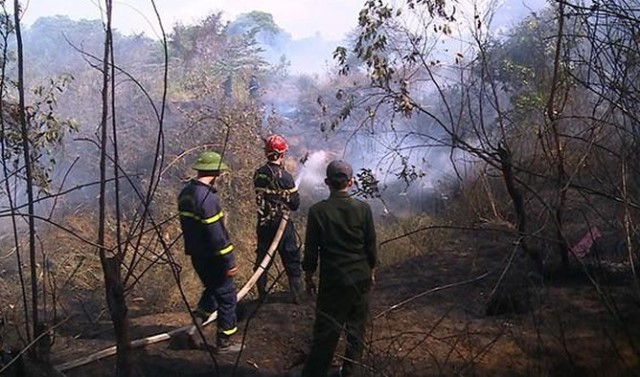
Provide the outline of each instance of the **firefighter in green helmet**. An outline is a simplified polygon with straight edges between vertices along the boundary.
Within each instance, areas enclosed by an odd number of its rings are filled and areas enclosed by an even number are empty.
[[[221,174],[229,169],[217,152],[207,151],[199,156],[193,167],[197,174],[196,178],[189,181],[178,196],[178,207],[186,254],[191,258],[192,264],[204,287],[202,294],[194,313],[199,324],[206,320],[214,311],[218,310],[217,325],[217,342],[216,352],[221,353],[241,351],[241,345],[232,341],[232,337],[237,331],[236,304],[237,306],[236,293],[233,278],[237,271],[237,267],[233,251],[234,247],[223,221],[224,215],[214,183]]]

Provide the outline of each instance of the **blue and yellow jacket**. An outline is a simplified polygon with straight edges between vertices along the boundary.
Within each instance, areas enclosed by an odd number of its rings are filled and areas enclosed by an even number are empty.
[[[212,254],[220,257],[221,266],[226,270],[232,269],[235,265],[235,260],[233,252],[234,247],[231,242],[223,220],[224,215],[216,189],[196,180],[191,180],[182,190],[178,199],[178,207],[186,254],[193,256],[200,256]]]

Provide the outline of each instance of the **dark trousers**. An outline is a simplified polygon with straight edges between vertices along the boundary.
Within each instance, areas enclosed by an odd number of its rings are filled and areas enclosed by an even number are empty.
[[[309,356],[304,366],[302,374],[303,377],[326,377],[340,336],[344,329],[346,336],[346,347],[345,360],[342,366],[342,376],[361,376],[363,371],[359,364],[364,350],[364,336],[369,308],[369,299],[370,281],[364,281],[348,286],[341,286],[325,287],[321,286],[317,296],[316,315],[313,332],[313,340]]]
[[[218,332],[224,332],[229,336],[236,327],[237,322],[236,313],[237,298],[233,278],[227,277],[218,259],[215,255],[205,255],[203,256],[191,256],[193,266],[205,288],[198,303],[199,309],[208,313],[212,313],[217,310],[218,312],[217,320]]]
[[[287,276],[290,282],[296,279],[300,279],[301,273],[301,259],[299,249],[297,245],[295,230],[293,223],[289,221],[277,248],[279,254]],[[259,225],[257,229],[258,243],[254,267],[254,271],[259,268],[260,264],[266,255],[269,247],[277,231],[279,224],[279,220],[269,222],[263,225]],[[273,258],[257,282],[258,289],[261,294],[265,293],[267,281],[267,273],[273,262]]]

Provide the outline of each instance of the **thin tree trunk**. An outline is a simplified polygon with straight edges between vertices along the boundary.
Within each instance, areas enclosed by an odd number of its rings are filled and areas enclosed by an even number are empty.
[[[121,274],[121,257],[118,252],[115,257],[108,257],[105,244],[106,208],[106,180],[107,140],[108,134],[107,121],[109,113],[110,96],[115,95],[109,91],[112,78],[109,73],[113,62],[110,60],[112,56],[112,31],[111,27],[112,9],[112,0],[105,0],[106,18],[106,25],[102,72],[103,76],[102,97],[101,133],[100,148],[100,182],[98,232],[99,253],[104,275],[106,298],[114,328],[117,348],[116,359],[116,377],[127,377],[131,375],[130,345],[128,332],[129,328],[126,303]]]
[[[538,252],[529,248],[526,239],[526,212],[522,194],[516,185],[514,177],[511,152],[500,145],[498,150],[503,178],[508,192],[512,200],[517,218],[517,230],[522,239],[521,240],[521,245],[526,254],[532,259],[539,272],[543,272],[543,267],[542,260]]]
[[[16,261],[22,296],[26,336],[27,342],[31,342],[31,336],[30,321],[28,299],[23,268],[22,254],[17,227],[16,216],[14,210],[14,198],[8,178],[10,174],[7,165],[8,161],[4,160],[2,164],[5,186],[9,207],[12,211],[11,221],[12,227],[12,233],[14,244],[16,257]],[[0,76],[0,135],[6,135],[6,126],[5,119],[10,118],[5,115],[4,103],[6,79],[6,64],[2,64]],[[2,61],[7,61],[7,51],[9,31],[3,29],[2,36],[3,40]],[[5,137],[0,142],[0,155],[6,156],[6,150]],[[3,5],[2,9],[4,17],[9,17]]]
[[[569,269],[569,248],[564,233],[564,211],[566,203],[567,191],[567,176],[565,162],[564,150],[558,127],[559,117],[559,111],[555,105],[557,92],[560,85],[560,63],[564,25],[564,3],[558,2],[558,33],[555,47],[554,68],[551,84],[551,88],[546,111],[551,126],[555,153],[556,171],[556,181],[558,200],[556,204],[554,216],[555,218],[556,236],[559,254],[561,255],[562,266],[565,271]]]
[[[38,312],[38,295],[37,272],[34,205],[33,182],[28,123],[26,118],[24,84],[24,72],[23,49],[20,21],[21,11],[20,1],[14,0],[14,21],[15,25],[18,72],[17,84],[19,96],[19,119],[21,131],[24,165],[25,163],[25,177],[28,211],[29,243],[29,256],[31,280],[31,296],[32,326],[34,338],[38,338],[40,330]]]
[[[103,265],[104,270],[106,294],[110,314],[113,324],[116,337],[116,345],[117,349],[116,356],[116,375],[120,377],[131,376],[131,362],[130,353],[131,349],[129,335],[129,330],[128,311],[126,303],[122,281],[121,269],[122,261],[116,257],[112,257],[106,259]]]

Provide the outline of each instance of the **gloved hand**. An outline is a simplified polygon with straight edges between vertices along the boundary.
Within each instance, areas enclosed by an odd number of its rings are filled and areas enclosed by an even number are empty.
[[[225,275],[228,277],[232,277],[236,275],[238,271],[238,267],[235,265],[225,271]]]
[[[317,291],[316,286],[313,279],[313,274],[309,272],[305,272],[305,283],[307,295],[308,294],[312,296],[316,295]]]

